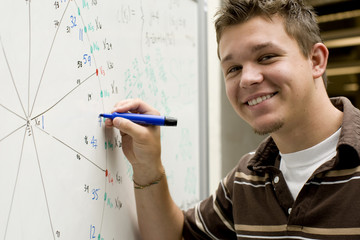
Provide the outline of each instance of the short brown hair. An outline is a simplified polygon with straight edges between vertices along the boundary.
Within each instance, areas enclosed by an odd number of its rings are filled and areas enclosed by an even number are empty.
[[[245,22],[255,16],[263,16],[271,19],[272,16],[277,15],[283,18],[285,30],[289,36],[294,38],[297,42],[301,51],[305,57],[308,57],[314,44],[321,42],[320,31],[317,23],[316,16],[312,7],[305,4],[303,0],[225,0],[220,10],[216,14],[217,18],[215,24],[217,39],[217,43],[219,44],[223,31],[230,26]]]

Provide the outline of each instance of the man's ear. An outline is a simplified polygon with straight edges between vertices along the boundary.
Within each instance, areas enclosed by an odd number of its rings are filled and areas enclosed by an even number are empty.
[[[326,46],[322,43],[317,43],[313,46],[311,54],[312,68],[313,77],[314,79],[318,78],[322,76],[326,70],[329,53],[329,52]]]

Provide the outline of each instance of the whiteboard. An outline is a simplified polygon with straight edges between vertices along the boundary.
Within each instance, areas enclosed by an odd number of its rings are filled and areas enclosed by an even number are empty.
[[[105,112],[110,112],[114,104],[121,99],[141,98],[159,110],[162,114],[178,118],[178,127],[163,127],[161,133],[163,162],[172,195],[177,205],[183,209],[190,207],[202,197],[206,183],[206,165],[203,153],[205,120],[204,85],[200,81],[205,75],[199,70],[203,53],[200,47],[199,26],[201,19],[198,2],[187,0],[24,0],[2,0],[0,11],[0,185],[1,192],[0,205],[0,238],[5,240],[30,239],[44,240],[55,239],[139,239],[132,178],[132,169],[122,152],[120,133],[113,129],[106,129],[98,114]]]

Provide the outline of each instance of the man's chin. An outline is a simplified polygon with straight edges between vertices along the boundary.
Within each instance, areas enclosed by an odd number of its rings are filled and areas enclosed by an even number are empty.
[[[282,122],[278,122],[271,124],[273,125],[265,126],[264,126],[256,128],[253,127],[255,134],[262,135],[260,136],[267,135],[273,133],[277,131],[283,127],[284,123],[281,121]]]

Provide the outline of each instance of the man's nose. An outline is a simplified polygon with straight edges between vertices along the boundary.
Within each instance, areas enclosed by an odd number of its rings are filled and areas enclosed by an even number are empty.
[[[239,83],[241,88],[248,88],[255,84],[261,83],[263,80],[263,75],[259,68],[250,64],[249,65],[243,66],[243,67],[240,78],[240,83]]]

